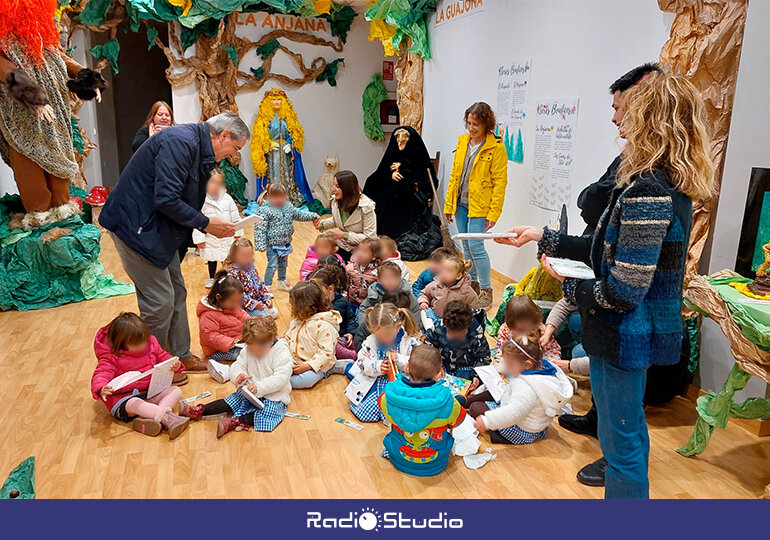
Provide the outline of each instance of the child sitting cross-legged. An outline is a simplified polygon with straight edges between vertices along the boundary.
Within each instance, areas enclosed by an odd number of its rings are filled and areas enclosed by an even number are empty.
[[[452,301],[445,306],[443,321],[425,332],[425,342],[433,346],[440,352],[444,369],[448,374],[473,381],[469,392],[473,391],[480,384],[473,369],[477,366],[489,364],[491,355],[489,345],[485,336],[485,314],[483,310],[473,310],[467,303],[460,301]]]
[[[433,310],[429,315],[435,322],[442,317],[447,304],[452,301],[462,301],[474,308],[478,308],[478,295],[471,286],[471,280],[468,271],[471,266],[470,261],[465,261],[456,256],[451,256],[446,258],[441,262],[439,271],[435,280],[423,289],[418,298],[419,308],[423,310]]]
[[[261,280],[254,264],[254,252],[252,243],[247,238],[239,238],[232,244],[230,252],[225,262],[229,274],[241,282],[243,288],[242,307],[249,315],[266,315],[277,317],[279,313],[273,304],[273,297],[265,283]]]
[[[328,256],[332,256],[338,261],[340,265],[344,267],[344,260],[337,254],[338,250],[338,246],[337,241],[331,232],[325,232],[318,235],[313,245],[309,246],[306,255],[306,257],[301,266],[300,271],[300,278],[304,280],[308,279],[309,274],[316,268],[321,260]]]
[[[412,316],[415,321],[419,321],[420,309],[416,298],[411,294],[410,287],[403,281],[401,271],[397,265],[391,261],[381,263],[377,271],[377,281],[373,283],[369,287],[366,299],[361,303],[358,315],[358,320],[359,324],[363,324],[366,310],[381,303],[384,295],[388,292],[399,290],[404,290],[410,295],[410,311]]]
[[[382,303],[366,311],[365,322],[372,334],[364,341],[356,362],[349,372],[353,377],[346,394],[350,400],[349,408],[357,418],[364,422],[377,422],[384,418],[377,404],[378,399],[389,380],[394,380],[396,373],[404,373],[412,349],[419,344],[418,338],[419,330],[408,310],[386,303]]]
[[[529,296],[520,294],[510,298],[504,312],[505,322],[500,326],[497,337],[497,366],[499,371],[500,354],[502,345],[514,335],[525,335],[536,330],[542,335],[545,330],[542,321],[542,312]],[[561,347],[551,333],[550,338],[547,342],[541,344],[543,355],[549,362],[553,364],[561,360]]]
[[[339,334],[339,326],[342,319],[339,313],[334,311],[331,304],[319,285],[313,280],[297,283],[289,293],[291,312],[293,318],[285,335],[293,360],[291,383],[293,389],[310,388],[333,373],[343,373],[349,361],[342,360],[337,367],[336,350]]]
[[[240,281],[225,271],[220,271],[215,276],[214,282],[208,294],[200,299],[196,310],[199,321],[199,337],[203,353],[208,357],[209,361],[222,362],[234,362],[241,352],[241,348],[236,346],[241,340],[243,323],[250,317],[241,307],[243,288]]]
[[[387,292],[382,298],[382,303],[389,303],[394,305],[398,308],[407,309],[411,314],[411,309],[413,297],[408,291],[399,289]],[[358,325],[354,337],[354,346],[356,351],[360,351],[361,348],[365,340],[369,337],[371,333],[368,329],[365,323]]]
[[[430,256],[428,263],[428,267],[422,271],[412,285],[412,292],[416,297],[435,279],[441,268],[441,264],[443,260],[451,256],[456,256],[457,252],[449,248],[441,247],[433,251]]]
[[[348,281],[348,300],[352,303],[358,306],[366,299],[370,285],[377,281],[377,270],[380,263],[380,244],[379,239],[373,238],[366,238],[356,247],[351,257],[351,262],[347,265],[346,270]]]
[[[170,359],[172,355],[163,350],[142,319],[134,313],[121,313],[106,326],[98,330],[94,340],[94,348],[97,364],[91,380],[91,391],[94,398],[103,402],[112,416],[124,422],[131,422],[135,431],[150,436],[158,436],[164,427],[173,441],[187,428],[187,419],[173,414],[172,409],[181,397],[181,390],[173,385],[151,398],[147,397],[151,377],[147,376],[120,388],[113,388],[109,383],[115,378],[127,372],[145,372],[152,369],[155,365]],[[185,369],[177,359],[171,367],[178,373]]]
[[[353,348],[354,334],[357,328],[357,318],[353,305],[344,297],[340,291],[344,291],[346,287],[346,279],[345,272],[339,264],[318,267],[307,277],[319,285],[326,295],[332,306],[341,316],[339,335],[339,340],[336,347],[336,358],[353,360],[357,357],[356,352]]]
[[[230,379],[236,387],[236,391],[226,398],[194,406],[184,403],[180,404],[179,414],[198,421],[202,416],[225,414],[219,421],[217,432],[217,439],[234,430],[273,431],[282,420],[286,412],[286,406],[290,403],[292,360],[286,341],[278,339],[275,319],[268,316],[256,316],[243,322],[242,334],[245,347],[230,368]],[[243,386],[262,403],[263,407],[259,407],[250,401],[242,392]]]
[[[409,270],[405,263],[402,261],[397,244],[393,239],[385,235],[379,236],[380,244],[380,257],[383,262],[389,261],[397,265],[401,271],[401,276],[406,285],[411,289],[411,279]]]
[[[504,372],[510,379],[499,402],[495,402],[488,391],[467,397],[468,413],[475,418],[476,429],[481,433],[489,431],[492,443],[529,444],[547,435],[547,428],[573,396],[573,385],[564,373],[545,359],[539,343],[540,333],[536,328],[527,335],[516,335],[501,345]]]
[[[449,430],[459,425],[465,418],[466,412],[452,394],[449,388],[441,383],[443,374],[441,354],[430,345],[424,344],[413,348],[406,367],[406,376],[398,375],[395,381],[387,385],[379,398],[379,407],[384,417],[392,424],[390,432],[384,437],[382,457],[388,458],[399,471],[415,476],[434,476],[446,468],[454,440]]]

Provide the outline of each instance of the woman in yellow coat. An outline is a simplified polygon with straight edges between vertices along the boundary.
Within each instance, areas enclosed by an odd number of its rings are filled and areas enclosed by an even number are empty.
[[[466,110],[464,117],[468,133],[459,137],[454,156],[454,160],[447,190],[444,212],[449,223],[456,219],[458,233],[484,233],[496,224],[502,212],[507,182],[507,153],[503,142],[493,134],[496,122],[494,113],[489,105],[483,102],[476,102]],[[479,305],[485,308],[492,304],[491,271],[490,261],[483,240],[462,241],[465,258],[472,261],[471,279],[478,282],[480,288]]]

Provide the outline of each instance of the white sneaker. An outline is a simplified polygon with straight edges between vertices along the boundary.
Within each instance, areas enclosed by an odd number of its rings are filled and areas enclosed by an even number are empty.
[[[209,358],[207,365],[207,370],[211,377],[218,383],[223,384],[230,379],[229,370],[229,366],[215,361]]]
[[[276,289],[284,291],[290,291],[292,287],[289,283],[289,282],[285,280],[283,281],[278,281],[275,286]]]
[[[209,278],[205,283],[205,288],[210,289],[214,284],[214,278]]]

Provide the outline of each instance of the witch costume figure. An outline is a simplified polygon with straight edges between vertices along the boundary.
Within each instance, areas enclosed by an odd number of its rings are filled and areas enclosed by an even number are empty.
[[[251,141],[252,160],[257,179],[257,199],[268,183],[281,183],[286,187],[289,199],[297,208],[313,201],[314,199],[307,181],[300,153],[304,143],[304,131],[298,120],[292,104],[283,90],[274,88],[266,92],[261,104],[254,124]]]
[[[107,84],[98,72],[85,68],[67,56],[60,47],[58,30],[55,22],[56,0],[26,0],[0,3],[0,122],[0,153],[3,159],[12,169],[26,214],[18,216],[9,226],[28,230],[66,219],[80,212],[79,207],[70,200],[69,183],[79,172],[74,154],[71,121],[70,92],[74,92],[81,100],[100,98],[100,92]]]
[[[431,178],[435,179],[435,174],[430,157],[423,141],[417,131],[408,126],[399,126],[393,133],[383,157],[376,171],[367,179],[363,192],[376,203],[377,227],[378,234],[389,236],[396,240],[403,260],[413,261],[426,259],[433,250],[441,246],[442,242],[439,222],[432,214],[433,191],[430,184]]]

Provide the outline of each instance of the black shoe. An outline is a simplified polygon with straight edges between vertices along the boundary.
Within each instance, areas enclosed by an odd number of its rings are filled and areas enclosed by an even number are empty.
[[[497,430],[493,430],[488,432],[489,434],[491,443],[498,444],[513,444],[505,438]]]
[[[564,414],[557,419],[560,426],[567,430],[577,434],[587,435],[596,438],[598,438],[597,420],[595,415],[588,414],[584,415],[580,415]]]
[[[602,456],[600,459],[583,467],[577,474],[577,480],[582,484],[594,487],[603,487],[605,484],[605,474],[608,467],[608,461]]]

